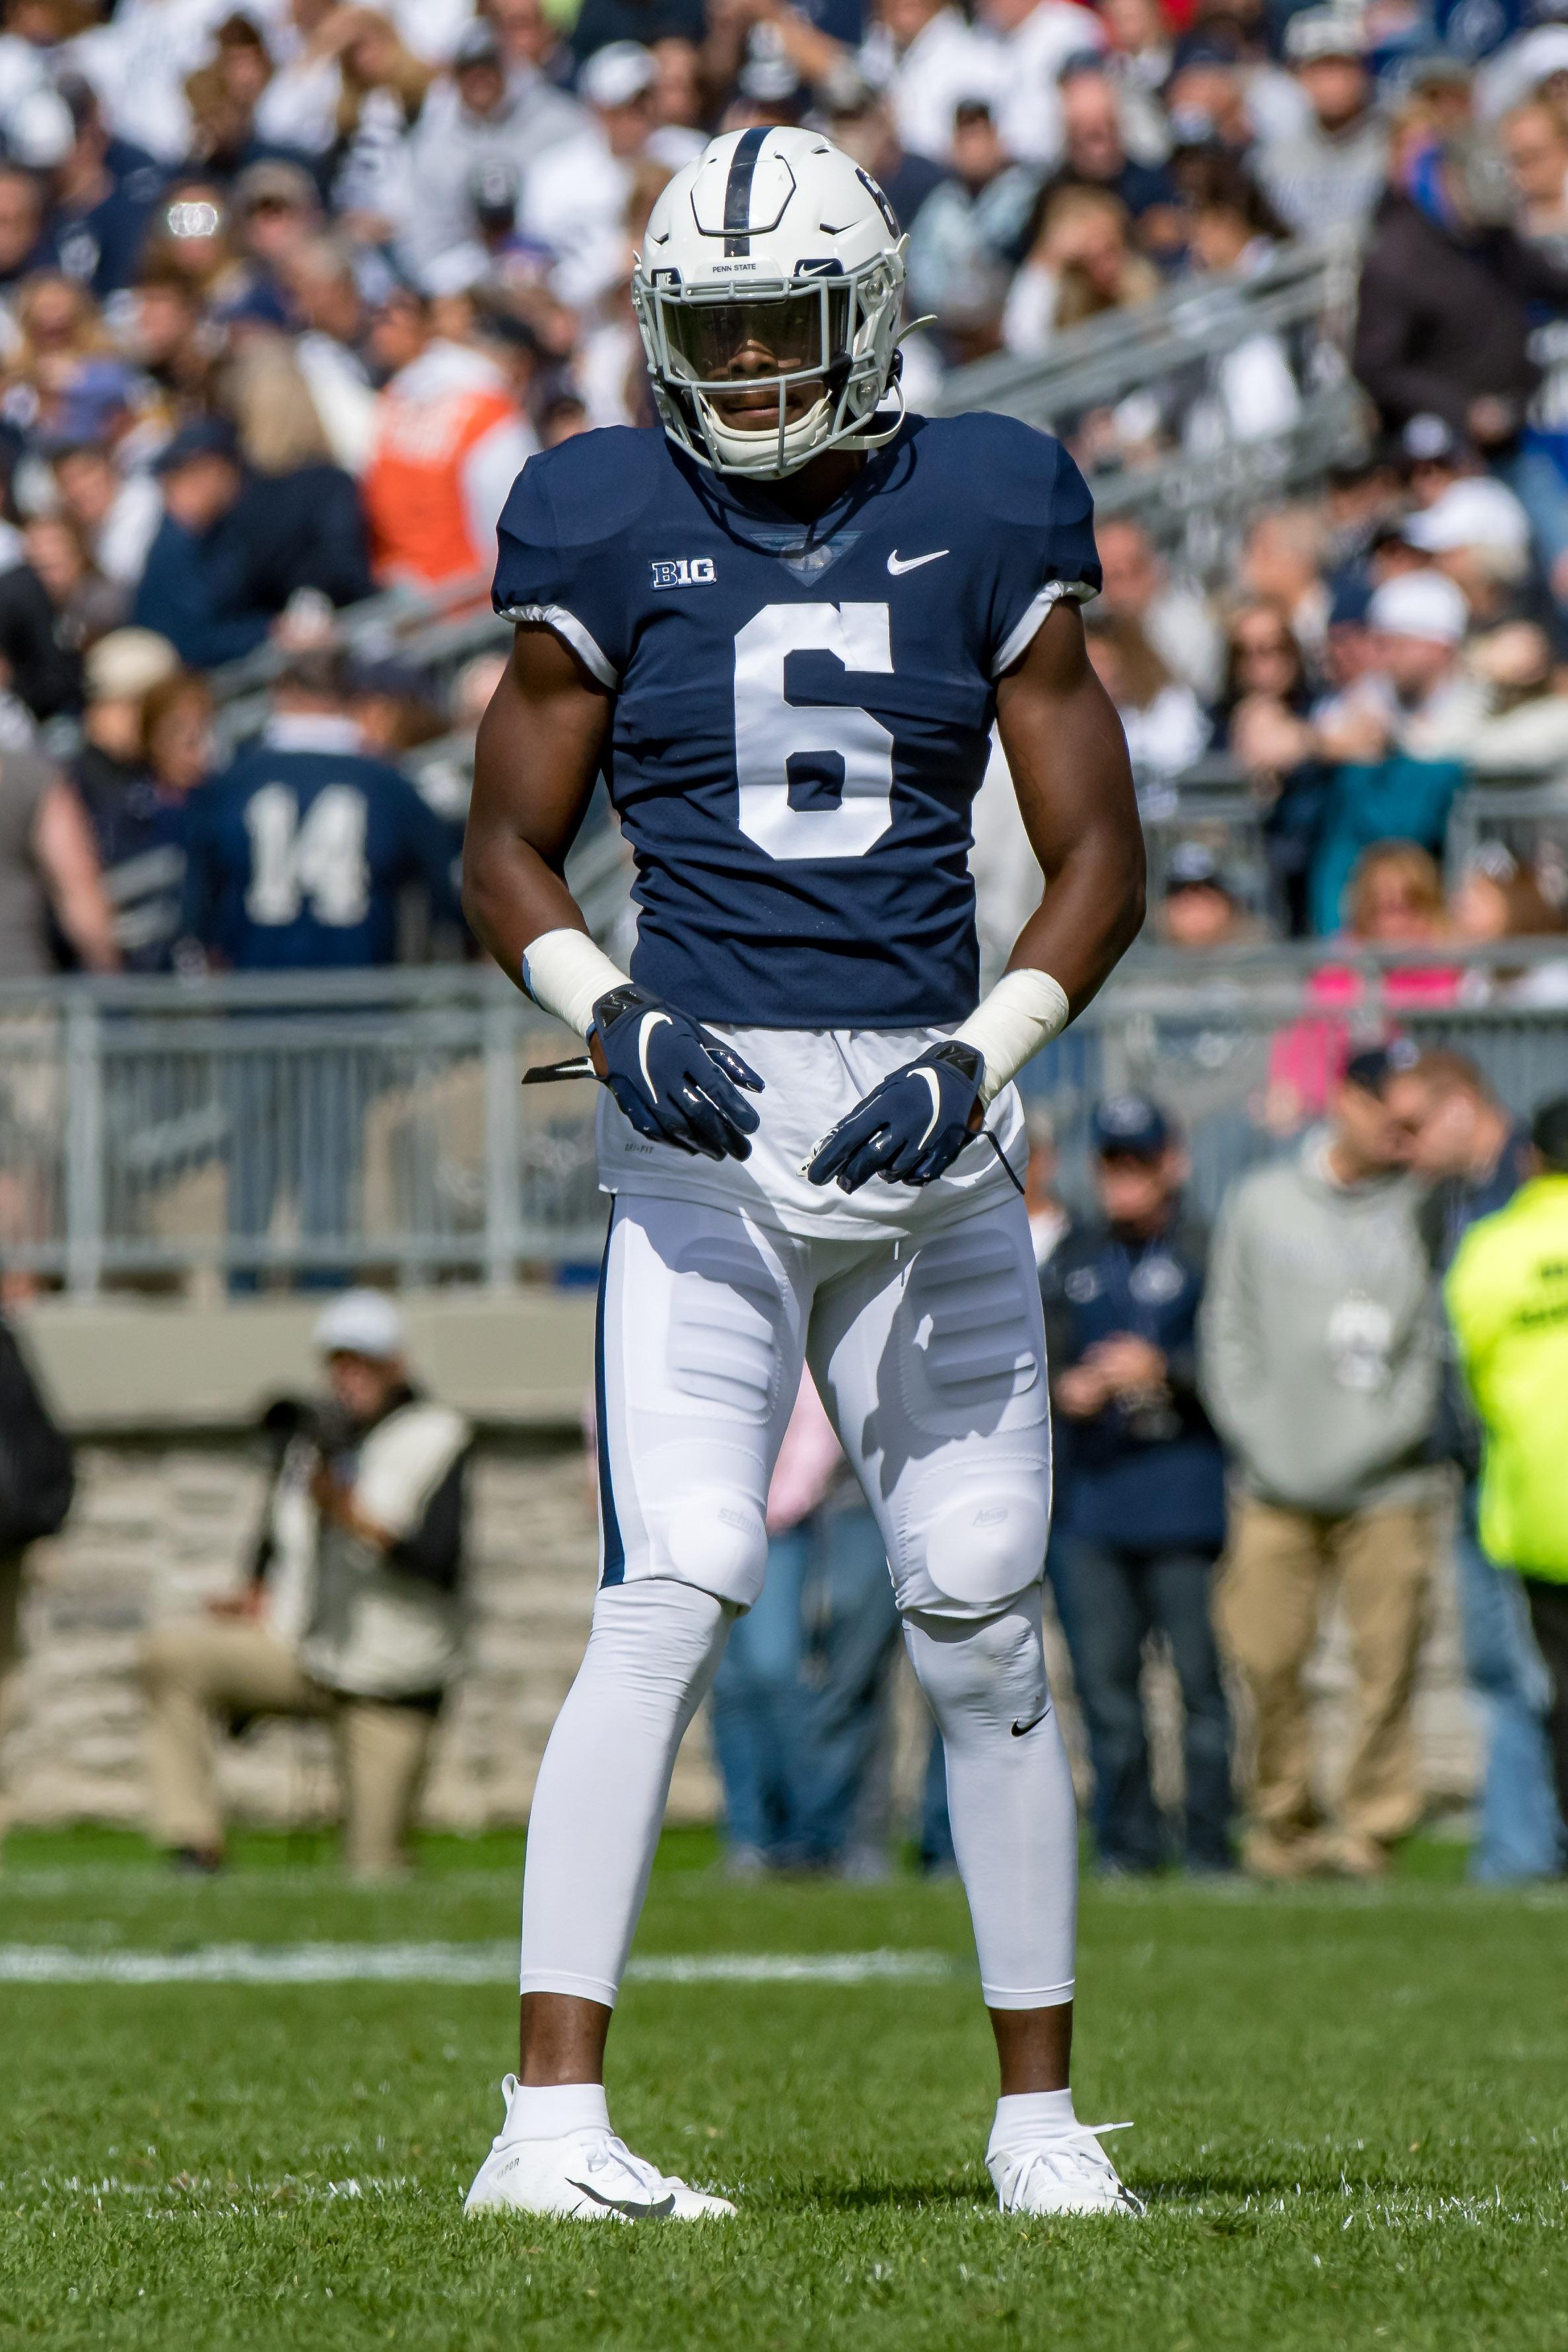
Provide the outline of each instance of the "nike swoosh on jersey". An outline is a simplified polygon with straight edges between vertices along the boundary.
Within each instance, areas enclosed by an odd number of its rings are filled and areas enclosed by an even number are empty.
[[[1020,1724],[1015,1719],[1011,1726],[1011,1735],[1016,1738],[1025,1737],[1040,1724],[1049,1713],[1049,1706],[1027,1724]]]
[[[886,569],[891,576],[900,576],[917,568],[946,557],[951,551],[944,549],[910,559],[900,559],[895,551],[891,552],[887,559]]]
[[[662,2199],[641,2200],[608,2197],[587,2182],[568,2176],[569,2184],[606,2210],[617,2212],[629,2219],[666,2218],[674,2210],[674,2196],[673,2190]]]

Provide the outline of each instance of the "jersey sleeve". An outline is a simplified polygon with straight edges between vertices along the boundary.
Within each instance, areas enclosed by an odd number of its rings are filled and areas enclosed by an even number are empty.
[[[991,419],[996,429],[977,474],[983,487],[993,552],[988,635],[988,675],[998,678],[1020,657],[1056,602],[1086,602],[1099,593],[1103,579],[1093,537],[1092,495],[1077,465],[1059,440],[1010,420]]]
[[[497,526],[498,559],[493,590],[493,607],[504,619],[549,626],[567,644],[594,677],[612,690],[618,688],[630,655],[629,579],[619,534],[635,502],[625,453],[612,446],[627,436],[616,431],[582,435],[528,459],[507,498]]]

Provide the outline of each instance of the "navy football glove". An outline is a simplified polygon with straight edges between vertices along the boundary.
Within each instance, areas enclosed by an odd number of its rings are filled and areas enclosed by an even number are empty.
[[[597,1037],[604,1058],[606,1082],[618,1105],[635,1129],[644,1137],[711,1160],[747,1159],[759,1116],[737,1087],[760,1092],[764,1083],[749,1066],[696,1022],[666,1007],[632,984],[610,991],[594,1003],[590,1042]]]
[[[810,1181],[821,1186],[835,1179],[842,1191],[852,1193],[876,1173],[889,1181],[921,1186],[940,1177],[978,1129],[984,1058],[977,1048],[953,1039],[935,1045],[883,1080],[820,1142],[805,1171]]]

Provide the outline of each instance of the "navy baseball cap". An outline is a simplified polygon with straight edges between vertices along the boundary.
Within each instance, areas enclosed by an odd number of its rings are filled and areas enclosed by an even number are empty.
[[[237,437],[232,425],[217,416],[204,416],[181,426],[153,462],[152,471],[161,477],[198,457],[215,455],[239,463]]]
[[[1167,859],[1165,876],[1165,893],[1167,897],[1190,888],[1212,888],[1232,898],[1235,894],[1217,856],[1206,842],[1187,840],[1176,845]]]
[[[1089,1123],[1094,1150],[1099,1157],[1127,1156],[1154,1160],[1165,1151],[1171,1139],[1170,1125],[1161,1108],[1149,1097],[1140,1093],[1129,1092],[1108,1097],[1095,1106]]]
[[[1391,1078],[1412,1070],[1420,1060],[1420,1049],[1408,1038],[1396,1037],[1386,1044],[1365,1048],[1349,1056],[1343,1076],[1345,1083],[1381,1100]]]

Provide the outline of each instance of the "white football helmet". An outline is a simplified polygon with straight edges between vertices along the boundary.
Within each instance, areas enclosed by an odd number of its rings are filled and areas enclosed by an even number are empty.
[[[768,127],[722,134],[666,185],[653,207],[631,287],[664,428],[679,446],[721,472],[772,479],[789,474],[828,448],[878,448],[895,435],[904,411],[873,430],[871,420],[898,377],[897,332],[906,245],[887,199],[871,176],[819,133],[794,127]],[[727,419],[715,404],[745,387],[757,421]],[[738,371],[734,363],[749,346],[758,365]]]

